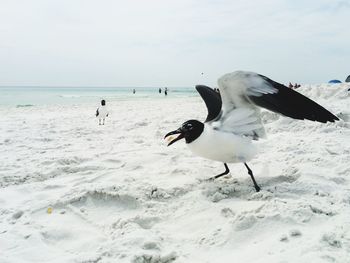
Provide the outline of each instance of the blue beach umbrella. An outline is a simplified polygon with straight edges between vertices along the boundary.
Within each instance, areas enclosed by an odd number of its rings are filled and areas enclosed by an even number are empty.
[[[333,79],[335,80],[331,80],[327,83],[337,84],[335,83],[343,83],[339,80]]]

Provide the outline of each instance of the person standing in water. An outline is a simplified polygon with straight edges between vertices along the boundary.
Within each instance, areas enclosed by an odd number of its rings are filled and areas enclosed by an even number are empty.
[[[166,86],[164,91],[165,95],[166,97],[168,93],[168,90]]]
[[[96,117],[98,117],[99,121],[99,125],[103,125],[105,124],[105,118],[108,117],[109,113],[107,109],[105,100],[101,100],[101,106],[97,108],[96,113]],[[102,124],[101,123],[102,121]]]
[[[159,88],[159,94],[161,94],[162,90],[163,89]]]
[[[133,94],[137,93],[136,92],[135,88],[134,90],[133,88]]]

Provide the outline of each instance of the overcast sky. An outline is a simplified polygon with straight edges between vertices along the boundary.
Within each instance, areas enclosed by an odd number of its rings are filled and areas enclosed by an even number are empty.
[[[350,0],[257,0],[253,1],[239,0],[124,0],[0,0],[0,85],[109,86],[190,86],[198,84],[216,85],[217,78],[226,73],[238,70],[246,70],[258,72],[280,82],[321,83],[336,78],[343,81],[350,73]]]

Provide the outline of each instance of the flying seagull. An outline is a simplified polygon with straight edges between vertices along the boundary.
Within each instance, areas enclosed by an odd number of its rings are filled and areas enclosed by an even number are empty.
[[[180,128],[165,135],[165,139],[169,141],[168,146],[184,138],[189,149],[196,155],[209,159],[223,162],[225,167],[225,171],[209,179],[215,179],[220,177],[229,173],[229,169],[226,163],[236,163],[240,162],[244,163],[253,182],[256,191],[259,192],[260,188],[256,182],[252,171],[246,163],[253,158],[257,152],[253,141],[265,137],[265,131],[261,120],[260,107],[270,110],[295,119],[303,120],[305,119],[324,123],[339,120],[337,117],[321,106],[298,92],[257,73],[242,71],[235,72],[226,74],[218,79],[219,93],[208,87],[203,85],[197,85],[196,88],[207,106],[208,114],[204,123],[197,120],[189,120],[183,123]]]

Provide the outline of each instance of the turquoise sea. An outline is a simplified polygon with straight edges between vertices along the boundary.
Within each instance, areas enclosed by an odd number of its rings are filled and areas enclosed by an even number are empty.
[[[122,100],[154,99],[165,98],[164,87],[161,94],[158,87],[137,87],[133,88],[117,87],[0,87],[0,106],[25,107],[46,105],[59,104],[76,104],[96,102],[102,99],[109,101]],[[168,88],[168,92],[167,99],[182,97],[188,97],[197,96],[197,93],[194,87],[189,88],[185,87],[180,87],[178,88]],[[135,94],[133,94],[133,89],[135,89]]]

